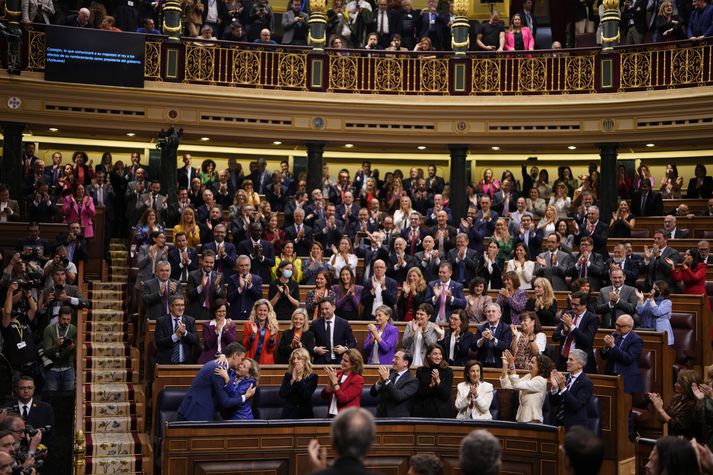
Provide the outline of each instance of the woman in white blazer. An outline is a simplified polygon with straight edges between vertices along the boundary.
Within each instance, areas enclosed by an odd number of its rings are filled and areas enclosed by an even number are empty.
[[[493,385],[482,380],[482,368],[481,363],[475,360],[472,360],[467,362],[464,368],[464,381],[458,384],[455,405],[457,412],[456,419],[492,420],[492,416],[489,410],[493,399]]]
[[[445,332],[440,326],[430,322],[430,316],[433,312],[433,306],[427,303],[422,303],[417,310],[414,319],[407,324],[402,337],[402,345],[413,357],[411,368],[418,368],[424,365],[426,354],[428,347],[436,344],[438,340],[442,339]]]
[[[547,391],[547,385],[550,374],[554,368],[554,364],[550,358],[539,353],[532,356],[530,360],[530,372],[521,378],[517,374],[515,368],[515,358],[510,351],[506,350],[502,355],[503,365],[500,380],[502,389],[514,389],[519,390],[519,406],[516,417],[516,422],[533,423],[543,423],[542,411]]]

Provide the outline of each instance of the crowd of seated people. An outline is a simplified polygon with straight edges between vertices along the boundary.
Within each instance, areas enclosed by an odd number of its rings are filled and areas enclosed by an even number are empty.
[[[4,352],[17,376],[30,374],[43,391],[68,390],[74,387],[72,331],[75,312],[87,303],[76,286],[78,264],[87,257],[94,210],[103,207],[113,235],[128,238],[133,245],[145,318],[156,320],[156,361],[163,364],[205,363],[236,348],[243,358],[211,369],[204,382],[222,388],[218,404],[225,418],[251,418],[250,400],[259,385],[260,366],[278,363],[290,364],[280,392],[291,412],[310,417],[313,392],[319,390],[331,414],[359,405],[364,387],[363,364],[379,364],[380,379],[371,390],[383,414],[488,419],[493,388],[482,380],[482,368],[502,368],[501,387],[520,391],[518,422],[541,422],[544,400],[559,403],[566,411],[552,414],[548,422],[573,426],[582,422],[583,402],[592,394],[586,373],[594,371],[594,338],[597,328],[610,328],[616,333],[601,351],[613,361],[610,372],[623,375],[632,392],[638,391],[638,346],[623,351],[617,341],[633,342],[636,329],[666,330],[673,345],[671,293],[705,293],[705,268],[713,260],[705,239],[692,249],[676,249],[676,240],[683,235],[673,214],[661,218],[661,227],[641,255],[632,252],[630,243],[617,244],[610,255],[606,242],[609,236],[629,237],[637,216],[661,216],[662,195],[711,199],[713,188],[704,166],[698,166],[686,192],[674,167],[668,167],[659,185],[643,165],[623,189],[630,196],[609,219],[599,218],[596,166],[586,176],[574,177],[569,167],[561,166],[551,184],[547,170],[530,162],[523,164],[521,178],[508,171],[498,178],[488,168],[474,185],[466,216],[456,223],[449,208],[448,186],[435,166],[386,173],[383,178],[365,161],[354,177],[344,168],[334,180],[325,166],[321,187],[307,191],[305,175],[293,176],[286,161],[272,172],[263,158],[251,163],[247,174],[234,158],[221,171],[208,159],[197,170],[186,152],[177,173],[179,188],[173,204],[135,152],[126,166],[106,153],[94,168],[86,153],[75,152],[71,164],[63,165],[61,154],[55,153],[46,168],[28,144],[23,159],[26,176],[25,210],[30,217],[41,199],[53,203],[57,219],[63,216],[69,230],[52,245],[41,238],[41,226],[33,223],[4,270],[2,288],[6,295],[2,324]],[[0,200],[4,220],[19,220],[21,209],[2,186]],[[455,406],[451,406],[452,367],[467,367]],[[358,349],[350,321],[369,320],[367,338]],[[712,392],[702,383],[692,406],[705,410]],[[673,412],[652,394],[650,399],[665,422]],[[568,307],[558,309],[554,291],[571,291]],[[550,342],[542,331],[541,325],[556,326]],[[42,370],[42,357],[54,360],[50,370]],[[300,284],[310,285],[306,298],[300,296]],[[312,371],[312,364],[326,364],[328,369]],[[563,372],[577,375],[576,386]],[[400,328],[403,349],[397,346]],[[202,339],[195,326],[203,325]]]
[[[326,32],[331,48],[376,49],[395,51],[451,51],[452,26],[455,20],[454,2],[428,0],[422,9],[414,9],[411,0],[392,2],[385,0],[332,0],[328,6]],[[183,5],[183,35],[204,41],[226,40],[276,45],[277,21],[281,27],[281,44],[308,45],[310,3],[298,0],[288,0],[279,18],[268,0],[184,0]],[[21,21],[25,26],[33,23],[56,24],[109,31],[125,31],[149,34],[161,34],[162,15],[160,3],[139,2],[116,5],[98,2],[80,8],[67,1],[28,0],[22,4]],[[630,0],[621,5],[621,36],[626,44],[633,44],[690,39],[696,41],[713,35],[712,8],[706,0],[695,0],[693,5],[683,2],[665,1],[653,4],[638,0]],[[471,51],[494,51],[533,50],[536,46],[557,49],[562,48],[559,40],[547,45],[537,44],[538,19],[533,11],[534,1],[526,0],[520,4],[520,11],[511,11],[509,24],[504,24],[498,11],[491,11],[490,18],[481,23],[473,21],[469,31]],[[593,33],[603,12],[602,2],[575,2],[575,12],[566,29],[575,34]],[[601,32],[597,36],[600,43]]]

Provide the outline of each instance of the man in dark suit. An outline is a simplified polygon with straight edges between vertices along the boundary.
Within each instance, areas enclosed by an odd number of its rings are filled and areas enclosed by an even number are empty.
[[[502,356],[503,352],[511,348],[512,332],[510,327],[501,321],[502,311],[498,304],[492,303],[487,305],[484,311],[487,322],[479,326],[470,348],[471,352],[476,352],[476,358],[482,363],[484,367],[497,368],[502,367]]]
[[[441,194],[445,186],[445,182],[443,178],[436,175],[437,171],[436,164],[430,163],[427,168],[428,172],[428,176],[425,181],[426,187],[429,193],[436,194]]]
[[[516,234],[516,241],[524,244],[528,250],[528,259],[533,259],[541,253],[543,237],[541,229],[535,229],[531,214],[523,214],[520,219],[520,223],[518,231]]]
[[[439,266],[439,279],[428,283],[426,292],[425,301],[433,305],[434,311],[430,319],[437,324],[444,324],[449,321],[451,313],[457,309],[465,309],[466,303],[462,284],[451,279],[452,273],[452,266],[450,262],[442,262]]]
[[[664,231],[659,230],[654,233],[654,243],[651,249],[647,245],[644,249],[644,258],[641,267],[641,272],[646,274],[644,290],[649,291],[652,287],[654,282],[658,280],[662,280],[666,281],[670,288],[675,288],[672,275],[673,271],[680,260],[679,252],[668,246],[668,237]]]
[[[320,242],[324,248],[326,256],[331,256],[332,252],[331,250],[332,246],[338,247],[339,242],[343,234],[344,228],[344,224],[336,215],[336,206],[331,203],[327,203],[325,210],[325,215],[324,219],[319,219],[315,220],[313,228],[313,236],[315,240]]]
[[[713,254],[710,253],[710,243],[706,240],[699,241],[697,246],[702,259],[705,264],[709,265],[713,265]]]
[[[188,312],[193,315],[199,320],[209,320],[213,317],[211,310],[215,308],[217,299],[225,299],[225,286],[223,280],[222,275],[214,271],[215,254],[210,250],[203,250],[201,260],[201,268],[190,273],[187,286]]]
[[[192,179],[198,176],[199,171],[191,166],[192,161],[192,157],[190,153],[183,153],[183,160],[184,166],[177,170],[177,180],[178,186],[184,188],[188,189],[190,185]]]
[[[411,417],[412,400],[419,388],[418,380],[408,372],[414,358],[404,350],[400,348],[394,355],[391,371],[387,366],[379,366],[379,380],[369,389],[372,397],[380,397],[377,409],[377,417]]]
[[[642,180],[639,190],[633,192],[631,202],[631,211],[634,216],[659,216],[663,215],[663,203],[661,194],[652,190],[649,180]]]
[[[161,317],[156,321],[155,340],[156,354],[155,361],[159,364],[192,364],[195,360],[195,351],[199,345],[194,318],[184,314],[185,300],[181,294],[172,296],[170,303],[170,313]]]
[[[389,260],[387,266],[387,275],[396,281],[400,285],[405,281],[409,270],[417,265],[415,259],[406,253],[406,242],[403,238],[399,237],[394,242],[394,252],[389,255]]]
[[[463,233],[459,233],[456,237],[456,247],[450,250],[447,257],[454,271],[454,280],[466,287],[475,276],[478,265],[479,257],[476,252],[468,247],[469,241],[467,234]]]
[[[426,282],[438,279],[438,271],[441,260],[437,250],[434,247],[434,241],[432,237],[427,235],[423,239],[424,250],[415,254],[414,258],[422,273]],[[460,272],[457,268],[456,273]]]
[[[569,269],[574,267],[574,263],[571,255],[560,250],[560,246],[561,238],[559,234],[553,233],[548,236],[546,242],[547,250],[539,254],[536,259],[536,263],[534,272],[536,277],[543,277],[550,281],[555,291],[568,291],[569,289],[565,278]]]
[[[640,271],[640,259],[637,259],[632,256],[626,256],[626,245],[622,242],[615,245],[609,258],[606,262],[606,265],[610,273],[615,269],[621,269],[624,273],[624,281],[627,286],[635,287]]]
[[[586,352],[579,349],[573,349],[567,358],[566,370],[570,373],[566,376],[556,370],[552,371],[551,380],[552,385],[551,394],[551,400],[554,405],[560,405],[556,415],[557,422],[567,430],[576,425],[586,426],[587,418],[587,407],[593,394],[593,384],[582,369],[591,363]]]
[[[367,179],[372,177],[371,165],[371,161],[363,161],[361,170],[356,173],[353,183],[353,194],[358,197],[363,189],[365,188]]]
[[[308,449],[312,475],[378,475],[366,469],[363,462],[376,436],[376,426],[373,417],[369,411],[361,408],[350,408],[341,411],[332,422],[331,432],[332,436],[331,443],[338,455],[330,467],[326,467],[326,461],[320,457],[320,445],[316,439],[311,439]]]
[[[190,421],[211,421],[215,419],[215,415],[218,410],[230,408],[231,400],[224,390],[225,383],[222,377],[214,373],[219,364],[215,361],[208,361],[198,372],[185,396],[178,410],[178,419]],[[227,361],[227,369],[236,371],[244,359],[246,354],[245,348],[239,343],[235,342],[222,349]],[[255,388],[250,388],[243,397],[249,399],[255,392]],[[242,403],[245,399],[239,398],[233,398],[233,406]]]
[[[174,240],[176,245],[169,249],[167,259],[171,266],[171,279],[183,282],[188,282],[189,273],[198,269],[198,258],[196,250],[188,245],[188,240],[185,232],[179,232],[174,235]]]
[[[294,211],[293,217],[294,219],[294,224],[284,227],[285,239],[294,242],[294,248],[297,256],[309,256],[312,244],[313,234],[312,228],[304,223],[305,211],[299,208]]]
[[[214,252],[215,258],[214,270],[219,273],[223,273],[226,278],[232,275],[236,257],[236,249],[234,244],[225,241],[226,233],[226,228],[224,224],[219,224],[213,228],[213,233],[214,241],[206,243],[202,249],[203,251],[210,250]]]
[[[598,302],[596,308],[596,313],[600,315],[601,324],[600,328],[611,328],[614,323],[622,314],[635,315],[637,302],[636,289],[624,284],[624,274],[622,270],[618,268],[614,268],[610,274],[612,285],[603,287],[600,292]]]
[[[262,288],[263,280],[259,275],[251,273],[251,259],[246,255],[240,255],[237,259],[237,272],[227,280],[228,288],[227,294],[229,299],[230,307],[230,315],[232,319],[239,320],[247,320],[252,310],[254,303],[262,297]]]
[[[608,225],[599,220],[599,216],[600,212],[598,207],[594,206],[590,206],[587,211],[587,219],[580,228],[580,232],[575,238],[575,243],[579,244],[584,237],[588,237],[592,239],[593,247],[593,252],[601,255],[604,259],[608,259],[608,250],[607,246],[608,232]]]
[[[644,384],[641,373],[640,360],[643,344],[641,337],[633,331],[634,321],[631,315],[623,314],[617,318],[615,334],[604,336],[604,345],[600,354],[603,359],[607,360],[606,374],[622,375],[624,379],[624,391],[631,394],[644,391]]]
[[[538,25],[533,11],[533,0],[524,0],[522,4],[523,9],[519,14],[522,20],[522,26],[526,26],[531,30],[532,36],[535,41],[535,47],[537,47],[537,40],[536,36],[537,30]]]
[[[271,281],[271,270],[275,263],[275,252],[272,243],[261,238],[262,234],[262,225],[258,222],[253,222],[248,227],[248,231],[249,237],[238,244],[237,250],[237,254],[249,256],[250,260],[250,268],[252,272],[260,276],[263,282],[268,283]]]
[[[29,222],[27,226],[27,237],[23,239],[19,239],[16,248],[17,252],[23,253],[28,248],[36,250],[40,260],[45,261],[49,258],[51,249],[48,241],[40,237],[40,226],[38,222]]]
[[[82,261],[86,262],[89,258],[87,240],[81,235],[81,228],[79,222],[74,222],[69,224],[68,225],[68,232],[58,236],[53,246],[53,250],[60,246],[66,247],[67,251],[67,256],[70,261],[77,265]]]
[[[268,185],[272,183],[272,173],[266,170],[267,166],[267,161],[262,157],[257,160],[257,167],[250,176],[253,182],[253,187],[256,192],[262,195],[266,193]]]
[[[418,252],[423,251],[423,238],[427,235],[420,227],[421,216],[418,212],[414,211],[410,215],[410,226],[402,229],[400,234],[403,239],[405,239],[407,244],[406,251],[409,255],[413,256]]]
[[[558,359],[557,364],[558,369],[563,370],[568,366],[568,359],[571,353],[575,348],[585,352],[588,360],[583,363],[585,372],[596,372],[596,364],[593,351],[594,338],[598,327],[598,317],[587,310],[588,296],[585,292],[576,292],[571,295],[571,311],[564,310],[559,322],[553,333],[552,340],[559,343]]]
[[[593,251],[593,242],[592,238],[587,236],[581,239],[580,244],[580,252],[576,258],[573,266],[568,269],[568,273],[573,279],[582,278],[588,278],[591,290],[596,292],[600,290],[607,276],[607,272],[603,257],[599,254]]]
[[[494,194],[493,209],[498,212],[502,216],[508,216],[517,209],[516,206],[518,196],[517,192],[513,190],[513,184],[511,180],[507,179],[502,182],[502,188]]]
[[[393,279],[386,276],[386,266],[385,261],[378,259],[373,263],[373,275],[365,281],[361,302],[364,308],[363,313],[365,319],[372,319],[375,311],[379,306],[384,305],[393,308],[396,303],[398,283]]]
[[[47,426],[54,426],[54,413],[51,405],[35,398],[35,390],[36,388],[34,380],[31,376],[23,375],[17,381],[15,387],[15,394],[17,399],[11,406],[12,412],[19,414],[26,423],[36,428],[43,428]],[[45,433],[42,440],[47,446],[47,438]]]
[[[495,224],[499,217],[499,214],[495,211],[491,209],[492,203],[491,198],[485,195],[480,198],[480,203],[481,209],[476,213],[474,224],[471,228],[471,232],[478,234],[478,238],[475,241],[482,243],[485,238],[492,236],[495,229]],[[474,241],[474,237],[470,236],[471,243],[475,242]]]
[[[149,279],[144,282],[143,295],[143,300],[146,308],[145,317],[150,320],[156,320],[170,312],[170,308],[169,304],[170,300],[177,292],[180,293],[180,283],[176,280],[170,278],[171,272],[171,265],[166,261],[159,261],[156,266],[156,271],[155,278]]]
[[[320,318],[312,322],[310,329],[315,336],[315,355],[314,360],[315,364],[338,364],[341,360],[342,354],[349,349],[356,347],[356,341],[352,333],[352,329],[347,320],[342,319],[334,314],[335,306],[334,302],[328,299],[324,299],[318,304],[321,314]]]
[[[434,194],[432,200],[433,198],[433,206],[426,211],[425,216],[425,224],[428,226],[435,226],[438,222],[438,213],[441,211],[445,211],[447,214],[447,223],[450,224],[452,223],[452,213],[450,209],[443,206],[443,196],[440,194]]]
[[[457,232],[456,228],[454,226],[448,225],[448,213],[442,208],[437,214],[437,221],[436,225],[429,229],[429,234],[434,238],[435,244],[435,248],[438,249],[440,254],[445,257],[448,253],[455,245],[455,239]]]
[[[370,26],[369,30],[375,32],[378,37],[378,46],[383,49],[389,46],[390,39],[392,34],[397,32],[399,18],[395,12],[389,11],[387,9],[387,0],[379,0],[377,6],[377,10],[373,13],[374,21]]]
[[[375,232],[369,235],[370,243],[366,244],[363,239],[361,243],[355,250],[355,254],[359,257],[364,259],[364,271],[363,276],[364,282],[367,282],[371,277],[373,270],[374,263],[378,260],[385,262],[389,260],[389,251],[386,247],[382,245],[383,241],[383,234],[380,232]],[[363,208],[360,212],[367,212]]]
[[[667,234],[667,238],[672,239],[683,239],[689,237],[689,229],[681,229],[677,228],[677,220],[675,216],[671,215],[664,216],[664,230]]]

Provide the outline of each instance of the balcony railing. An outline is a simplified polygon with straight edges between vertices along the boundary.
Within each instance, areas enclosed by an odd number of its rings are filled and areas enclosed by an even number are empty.
[[[460,58],[446,52],[424,53],[353,50],[335,50],[315,51],[310,48],[216,41],[208,42],[185,38],[178,42],[168,42],[167,37],[147,35],[145,43],[145,80],[219,86],[343,93],[409,95],[542,95],[637,91],[713,85],[713,55],[712,40],[694,43],[687,41],[620,47],[608,52],[595,48],[560,50],[541,50],[530,52],[486,53],[472,52]],[[43,71],[45,62],[45,34],[42,25],[33,24],[27,28],[23,45],[24,70]]]

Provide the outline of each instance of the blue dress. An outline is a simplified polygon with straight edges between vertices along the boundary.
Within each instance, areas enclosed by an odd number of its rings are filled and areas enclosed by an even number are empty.
[[[224,386],[224,390],[231,399],[239,400],[247,391],[251,385],[257,387],[256,379],[252,378],[238,379],[236,372],[231,372],[229,382]],[[251,399],[246,399],[245,402],[240,403],[230,410],[222,412],[224,420],[250,420],[254,419],[251,404]]]
[[[654,299],[655,304],[653,306],[647,298],[643,304],[638,304],[636,308],[636,312],[639,316],[641,320],[640,328],[649,329],[653,329],[658,332],[667,332],[669,346],[674,345],[674,336],[670,320],[672,311],[672,301],[659,296]]]

